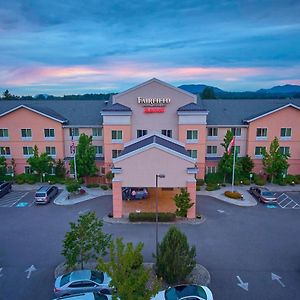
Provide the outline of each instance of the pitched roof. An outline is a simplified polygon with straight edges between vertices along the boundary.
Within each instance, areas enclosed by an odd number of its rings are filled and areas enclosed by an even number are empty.
[[[122,104],[118,103],[114,103],[114,104],[105,107],[101,110],[105,112],[106,111],[132,111],[131,108],[128,107]]]
[[[177,111],[191,111],[189,112],[196,111],[201,111],[206,112],[207,110],[203,108],[198,104],[194,103],[189,103],[183,106],[179,107]]]

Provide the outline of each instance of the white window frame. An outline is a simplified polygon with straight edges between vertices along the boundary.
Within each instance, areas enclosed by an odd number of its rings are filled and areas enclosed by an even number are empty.
[[[207,138],[210,139],[217,139],[218,137],[218,128],[216,127],[208,127],[207,130]]]
[[[54,140],[55,138],[55,129],[53,128],[44,128],[44,138],[47,140]],[[46,136],[46,131],[48,131],[49,136]],[[51,135],[51,131],[53,132],[53,136]]]
[[[69,135],[71,138],[73,134],[73,139],[78,139],[80,135],[79,128],[77,127],[71,127],[73,128],[69,128]]]
[[[21,128],[21,136],[22,140],[32,140],[32,129],[30,128]],[[23,134],[23,130],[25,130],[25,134],[26,133],[24,137]],[[30,132],[30,136],[27,136],[27,133]]]
[[[254,150],[255,159],[256,158],[263,158],[262,150],[265,149],[266,151],[266,147],[264,146],[256,146]],[[257,148],[261,148],[261,149],[260,153],[262,154],[256,154],[256,150]]]
[[[280,153],[286,155],[291,155],[290,146],[280,146],[279,149]],[[286,151],[287,150],[289,151]]]
[[[267,139],[268,129],[269,128],[264,127],[262,128],[256,128],[256,140],[265,140]],[[259,132],[260,130],[260,134]],[[265,131],[265,135],[264,133]]]
[[[56,158],[56,147],[54,146],[46,146],[46,150],[45,152],[50,156],[54,158],[55,156]],[[52,153],[52,151],[54,148],[54,153]],[[49,150],[51,151],[46,151],[48,150]]]
[[[11,157],[11,151],[10,147],[6,146],[0,146],[0,156],[3,156],[7,158],[7,157]],[[8,155],[6,150],[9,150],[9,154]],[[4,150],[3,152],[1,151]]]
[[[161,132],[161,134],[170,138],[172,138],[173,133],[171,129],[162,129]]]
[[[27,166],[29,165],[25,166],[24,167],[24,173],[27,174],[32,174],[32,171],[31,166]],[[26,171],[27,170],[29,171]]]
[[[2,137],[0,134],[0,140],[8,140],[9,138],[8,128],[0,128],[0,132],[2,132]],[[4,136],[4,132],[8,133],[7,134],[7,136]]]
[[[112,149],[112,156],[113,159],[118,157],[120,154],[122,150],[116,149]],[[114,152],[115,150],[117,154],[116,156],[113,154]]]
[[[217,166],[206,166],[205,171],[206,174],[217,173]]]
[[[122,143],[123,139],[123,131],[121,130],[113,130],[112,129],[111,134],[112,143]]]
[[[92,128],[92,135],[93,139],[98,139],[102,138],[103,132],[101,127],[96,127]]]
[[[137,129],[136,133],[136,137],[139,138],[143,136],[147,135],[148,131],[149,130],[143,129]]]
[[[186,133],[186,142],[189,143],[198,143],[198,130],[192,129],[191,130],[187,130]],[[191,134],[191,138],[188,137],[189,133]]]
[[[96,157],[103,157],[103,146],[101,145],[94,145],[96,153]],[[97,149],[100,149],[101,147],[101,153],[99,153],[98,154]]]
[[[198,157],[198,151],[195,149],[188,149],[187,151],[190,157],[194,159],[197,159]]]
[[[233,127],[231,128],[231,132],[232,132],[234,136],[239,137],[241,137],[242,128],[240,127]]]
[[[217,154],[218,149],[216,145],[207,145],[206,148],[206,155],[209,156],[216,156]],[[210,149],[211,151],[209,152],[208,150]],[[214,149],[217,151],[212,151]]]
[[[280,139],[283,140],[290,140],[292,137],[292,129],[293,128],[289,127],[284,128],[286,127],[280,129]],[[290,135],[287,135],[287,132],[290,131]],[[284,130],[284,135],[282,135],[282,131]]]
[[[33,147],[29,146],[23,146],[23,156],[26,157],[32,157],[33,155],[33,149],[34,151]],[[24,150],[27,149],[27,153],[29,153],[29,151],[28,151],[31,147],[32,150],[32,154],[26,154],[25,155]]]

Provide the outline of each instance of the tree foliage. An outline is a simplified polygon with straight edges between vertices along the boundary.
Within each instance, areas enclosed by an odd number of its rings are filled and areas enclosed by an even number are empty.
[[[6,158],[4,156],[0,156],[0,177],[4,177],[6,174],[7,169],[5,168],[7,167]]]
[[[6,100],[10,100],[19,99],[19,97],[12,94],[7,90],[5,90],[2,95],[4,97],[1,99]]]
[[[63,160],[59,159],[56,161],[55,168],[55,175],[60,178],[64,178],[66,174],[66,168],[65,168]]]
[[[158,247],[158,255],[156,259],[156,267],[157,275],[165,280],[169,284],[175,284],[183,282],[192,271],[196,264],[196,250],[195,246],[189,247],[186,235],[174,226],[171,226],[161,242]]]
[[[280,152],[280,148],[279,141],[277,137],[275,137],[273,141],[272,141],[270,145],[269,152],[265,151],[263,151],[263,164],[265,172],[270,176],[271,176],[271,182],[273,183],[274,178],[278,177],[288,170],[288,166],[289,168],[288,159],[291,156],[288,154],[284,154]]]
[[[186,217],[187,215],[188,209],[190,209],[194,204],[195,203],[191,203],[190,195],[185,188],[181,188],[181,192],[180,193],[175,195],[173,199],[177,208],[176,211],[176,215],[182,217]]]
[[[27,161],[31,167],[32,171],[36,172],[40,177],[40,178],[42,182],[42,174],[46,174],[49,173],[50,169],[51,168],[53,164],[53,159],[46,153],[42,153],[40,156],[39,153],[37,145],[35,145],[33,151],[33,156],[29,158],[28,159]]]
[[[143,257],[141,253],[143,247],[143,243],[139,242],[135,248],[132,243],[124,244],[121,238],[117,238],[116,243],[111,242],[110,247],[110,258],[109,262],[104,262],[103,258],[99,258],[98,262],[97,269],[106,272],[112,279],[110,285],[115,288],[112,295],[114,300],[118,299],[127,300],[149,300],[159,291],[159,281],[155,280],[153,284],[149,288],[148,284],[150,277],[151,270],[149,268],[145,268],[143,264]]]
[[[243,176],[248,178],[250,173],[251,173],[254,166],[253,160],[252,160],[250,156],[246,155],[246,156],[240,158],[240,161],[242,169],[242,174]]]
[[[91,176],[96,174],[97,170],[95,161],[96,155],[96,151],[95,146],[92,145],[92,136],[88,136],[84,133],[80,135],[79,140],[77,147],[76,154],[76,168],[78,177]],[[71,164],[71,166],[74,170],[74,162],[72,159]]]
[[[201,94],[201,99],[216,99],[215,93],[213,87],[205,87]]]
[[[96,259],[99,254],[103,255],[107,255],[107,248],[111,240],[111,235],[105,234],[102,230],[103,224],[101,220],[97,218],[95,212],[90,212],[80,216],[77,223],[70,222],[71,230],[66,233],[63,243],[63,249],[62,254],[66,260],[66,266],[69,268],[75,267],[78,262],[83,270],[83,264],[88,262],[91,259]]]

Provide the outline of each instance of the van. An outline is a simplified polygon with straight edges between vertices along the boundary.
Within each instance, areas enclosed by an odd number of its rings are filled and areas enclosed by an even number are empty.
[[[48,203],[55,198],[55,197],[58,193],[58,188],[55,186],[42,186],[36,191],[35,196],[35,204],[44,204]]]

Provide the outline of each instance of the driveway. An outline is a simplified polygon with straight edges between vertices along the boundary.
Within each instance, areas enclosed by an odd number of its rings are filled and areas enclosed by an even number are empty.
[[[212,278],[211,288],[216,299],[237,299],[261,299],[265,300],[294,299],[299,298],[300,292],[299,257],[300,241],[298,237],[300,221],[299,215],[300,210],[268,209],[260,204],[254,207],[239,207],[224,203],[207,196],[199,196],[198,201],[198,210],[206,216],[206,221],[199,225],[177,225],[187,234],[190,244],[196,244],[197,254],[197,261],[202,264],[210,271]],[[111,196],[105,196],[96,199],[71,206],[57,206],[52,203],[44,206],[18,207],[0,207],[0,300],[25,300],[29,299],[44,300],[53,298],[54,267],[64,260],[60,254],[64,234],[69,228],[69,222],[77,220],[78,215],[94,209],[100,218],[111,212]],[[115,236],[124,236],[124,241],[143,242],[145,261],[153,261],[152,253],[155,249],[155,225],[149,224],[142,225],[136,224],[105,224],[104,229]],[[159,238],[163,236],[168,229],[169,225],[159,225]],[[239,283],[245,288],[242,283],[248,283],[248,291],[237,285]]]

